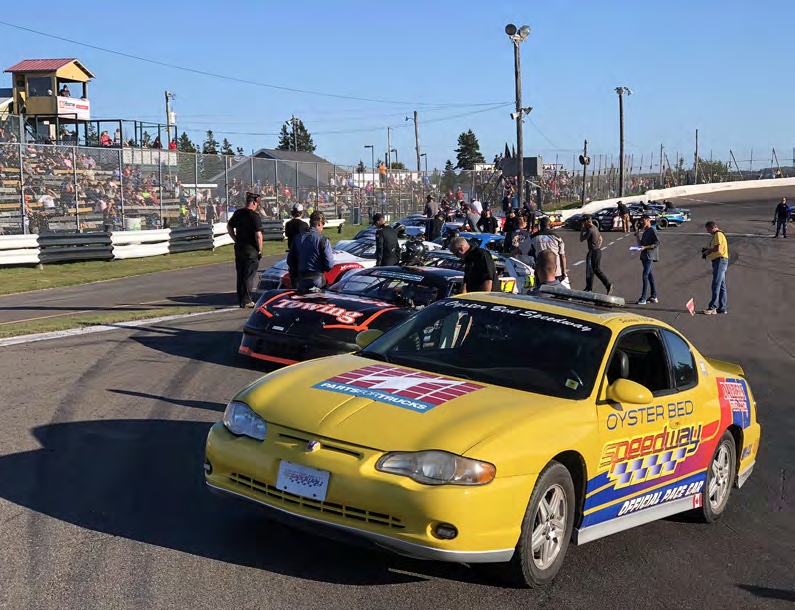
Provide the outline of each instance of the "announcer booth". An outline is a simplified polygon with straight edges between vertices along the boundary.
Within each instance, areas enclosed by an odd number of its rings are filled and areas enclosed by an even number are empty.
[[[12,113],[23,116],[27,125],[39,138],[64,143],[77,143],[81,126],[84,141],[87,134],[87,125],[90,120],[90,103],[88,93],[88,82],[96,77],[74,57],[67,59],[35,59],[25,60],[5,70],[12,75],[13,94]]]

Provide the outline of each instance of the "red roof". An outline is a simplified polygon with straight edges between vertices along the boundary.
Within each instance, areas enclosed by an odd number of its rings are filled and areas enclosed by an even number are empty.
[[[55,71],[77,60],[73,57],[68,59],[43,59],[25,60],[5,70],[5,72],[48,72]]]

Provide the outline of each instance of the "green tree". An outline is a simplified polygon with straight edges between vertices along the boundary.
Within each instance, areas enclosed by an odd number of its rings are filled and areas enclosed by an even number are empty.
[[[404,163],[402,162],[392,162],[391,165],[391,169],[396,170],[405,170],[407,169]]]
[[[144,131],[141,137],[141,146],[144,147],[149,147],[151,143],[152,139],[151,135],[146,131]]]
[[[94,123],[88,123],[86,129],[86,146],[99,146],[99,137],[97,129]]]
[[[235,154],[231,144],[226,137],[224,138],[221,147],[220,154],[225,155],[232,156]]]
[[[237,147],[236,152],[237,155],[242,156],[246,156],[242,147]]]
[[[295,123],[291,120],[282,125],[279,137],[279,142],[277,146],[277,150],[295,150],[296,144],[298,152],[308,152],[313,153],[316,149],[312,137],[300,119],[295,119]],[[288,130],[288,123],[290,126]]]
[[[177,142],[177,148],[179,152],[196,153],[197,149],[195,145],[190,139],[186,132],[183,131]]]
[[[482,154],[479,147],[479,143],[473,131],[471,129],[466,132],[461,133],[458,138],[458,147],[455,151],[457,155],[457,163],[456,168],[464,170],[473,170],[476,163],[485,163],[485,159]]]
[[[458,176],[453,165],[451,160],[447,160],[445,164],[444,171],[441,178],[440,185],[440,189],[443,194],[450,190],[454,189],[458,181]]]
[[[202,154],[211,154],[215,155],[218,154],[218,150],[219,144],[215,138],[211,129],[206,132],[206,138],[202,145]]]
[[[698,172],[701,180],[713,181],[722,177],[728,177],[730,174],[730,168],[728,164],[721,161],[715,161],[699,158],[699,165]]]
[[[366,169],[364,164],[362,160],[360,160],[357,166],[356,171],[358,173],[365,173]]]

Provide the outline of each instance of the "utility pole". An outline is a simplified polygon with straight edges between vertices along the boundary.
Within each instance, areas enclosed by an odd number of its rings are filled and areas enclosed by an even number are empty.
[[[391,142],[391,127],[387,127],[388,132],[388,136],[387,159],[387,170],[391,170],[391,149],[392,151]]]
[[[292,117],[293,137],[294,151],[296,152],[298,151],[297,138],[297,125],[296,118],[293,114]]]
[[[631,95],[631,90],[626,87],[622,86],[615,89],[615,90],[619,97],[620,125],[620,147],[619,170],[619,186],[618,193],[619,197],[624,197],[624,137],[624,109],[623,98],[624,94]]]
[[[418,111],[415,110],[414,113],[415,141],[416,154],[417,166],[417,170],[419,174],[422,171],[421,164],[421,156],[420,141],[418,119]]]
[[[662,143],[660,146],[660,165],[659,180],[662,185],[662,183],[664,170],[663,163],[663,155],[664,147]]]
[[[698,129],[696,129],[695,134],[695,149],[694,172],[694,184],[698,184],[698,173],[699,155],[698,150],[699,146],[698,133]]]
[[[166,112],[168,139],[169,144],[171,140],[172,115],[170,101],[176,97],[175,94],[165,91]],[[176,139],[176,134],[174,134],[174,138]]]

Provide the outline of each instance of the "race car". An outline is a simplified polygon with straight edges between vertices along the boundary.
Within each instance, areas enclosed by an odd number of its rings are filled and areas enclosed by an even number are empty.
[[[425,234],[427,225],[427,218],[422,214],[412,214],[390,224],[394,228],[407,237],[418,237]],[[353,239],[361,239],[365,238],[374,239],[377,229],[374,225],[370,225],[357,233]],[[459,221],[451,221],[444,224],[443,231],[448,228],[452,229],[461,227],[463,223]]]
[[[455,229],[449,231],[441,237],[432,242],[442,248],[446,248],[453,237],[459,236],[464,238],[473,246],[485,248],[493,251],[502,252],[505,236],[501,234],[466,232],[461,232]]]
[[[513,293],[525,293],[533,288],[535,279],[535,272],[533,267],[513,257],[509,257],[492,251],[492,256],[501,284],[499,291]],[[448,250],[437,250],[427,254],[423,263],[427,266],[458,270],[463,273],[464,267],[463,261],[454,255]]]
[[[623,227],[621,218],[618,214],[616,207],[607,207],[590,214],[594,222],[598,227],[601,232],[616,231],[622,231]],[[632,230],[639,230],[642,226],[641,215],[648,214],[651,220],[653,226],[657,226],[658,214],[656,210],[647,208],[645,209],[638,205],[633,204],[628,206],[630,213],[630,219]],[[576,214],[569,217],[566,221],[565,226],[573,230],[582,231],[583,214]]]
[[[426,267],[387,267],[360,270],[346,276],[327,290],[302,294],[292,290],[271,290],[263,293],[245,324],[239,353],[278,364],[291,364],[301,360],[357,350],[355,339],[358,332],[365,329],[387,330],[413,313],[435,301],[459,293],[463,283],[463,271]]]
[[[741,488],[752,473],[761,440],[756,403],[742,366],[706,357],[675,329],[660,321],[624,310],[622,298],[543,287],[539,297],[476,292],[438,301],[384,333],[371,328],[356,336],[360,351],[285,367],[256,381],[236,394],[207,437],[204,466],[206,485],[220,494],[250,500],[289,520],[299,521],[321,533],[338,532],[408,556],[467,564],[499,564],[486,572],[526,587],[549,584],[562,567],[570,542],[580,545],[686,511],[704,522],[715,522],[725,512],[733,487]]]

